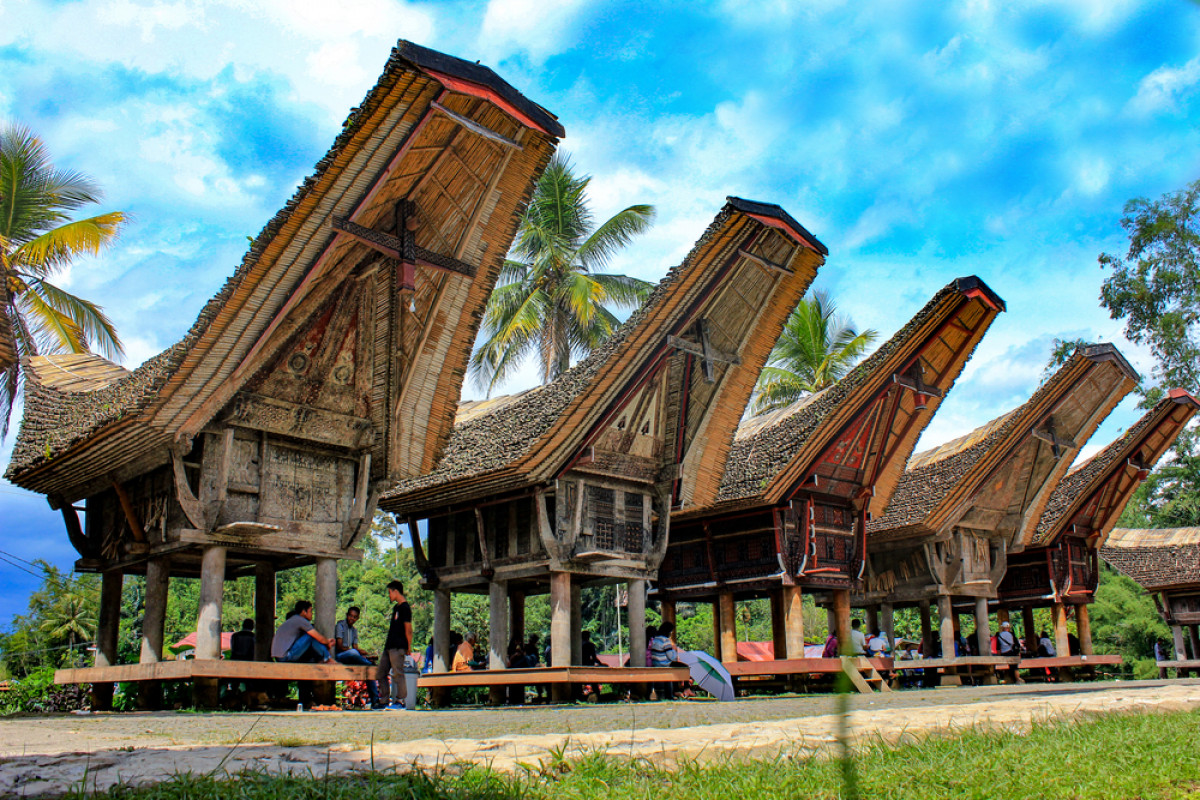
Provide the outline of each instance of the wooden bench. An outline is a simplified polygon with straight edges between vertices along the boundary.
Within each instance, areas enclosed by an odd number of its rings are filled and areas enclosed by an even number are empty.
[[[1192,671],[1200,673],[1200,659],[1172,659],[1174,660],[1158,661],[1156,664],[1160,671],[1160,676],[1165,676],[1167,669],[1175,669],[1177,672],[1177,677],[1188,677],[1188,673]]]
[[[891,659],[857,657],[853,658],[811,658],[737,662],[724,664],[734,680],[770,677],[791,677],[815,674],[836,674],[845,672],[860,692],[871,693],[876,685],[881,692],[891,690],[882,673],[891,672]]]
[[[1049,669],[1061,681],[1070,681],[1074,679],[1076,670],[1083,670],[1089,673],[1097,666],[1115,666],[1123,663],[1122,657],[1118,655],[1084,655],[1022,658],[1016,669],[1035,673],[1040,670],[1044,673]]]
[[[915,670],[932,670],[935,675],[940,674],[940,684],[944,686],[961,685],[960,675],[965,674],[971,675],[982,674],[985,683],[995,683],[997,670],[1010,668],[1018,664],[1019,659],[1015,657],[989,656],[964,656],[966,657],[917,659],[906,660],[896,659],[892,661],[891,670],[896,673]]]

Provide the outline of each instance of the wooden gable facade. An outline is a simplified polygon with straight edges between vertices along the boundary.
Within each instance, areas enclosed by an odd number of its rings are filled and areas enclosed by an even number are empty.
[[[722,659],[735,660],[734,600],[768,595],[773,599],[777,658],[802,651],[803,632],[798,614],[801,590],[819,591],[830,604],[837,593],[843,600],[862,575],[866,522],[883,508],[915,443],[1004,303],[978,278],[957,278],[935,296],[903,329],[837,384],[781,410],[750,419],[741,423],[714,502],[674,512],[670,544],[658,577],[657,594],[671,615],[676,600],[703,600],[717,603],[718,643]]]
[[[1010,556],[1007,570],[998,590],[1001,607],[1020,607],[1063,603],[1081,607],[1093,601],[1099,578],[1098,551],[1140,484],[1187,426],[1200,405],[1185,390],[1173,389],[1122,436],[1066,476],[1054,491],[1036,530],[1021,551]],[[1091,643],[1080,633],[1085,646]]]
[[[419,557],[428,585],[441,591],[498,592],[514,597],[551,591],[553,605],[578,603],[578,588],[585,582],[631,581],[632,603],[644,603],[644,581],[655,577],[667,544],[671,509],[708,501],[715,495],[736,425],[759,372],[784,323],[823,261],[827,250],[778,206],[731,198],[683,263],[670,271],[646,302],[606,345],[552,383],[518,395],[467,406],[441,462],[431,474],[400,483],[383,497],[380,506],[410,520],[428,519],[428,542]],[[561,631],[553,636],[562,649],[578,637]],[[575,657],[563,649],[554,657],[558,666]],[[491,636],[496,637],[500,619],[492,619]],[[413,545],[421,548],[413,525]]]
[[[126,573],[147,573],[153,592],[164,594],[168,576],[203,577],[198,655],[216,658],[221,583],[227,575],[258,574],[263,602],[259,632],[268,641],[274,626],[273,589],[269,616],[265,590],[276,569],[317,562],[317,627],[332,633],[337,559],[362,557],[354,544],[369,526],[382,487],[431,468],[450,434],[461,382],[478,323],[533,186],[564,132],[556,119],[484,67],[401,41],[378,82],[350,117],[332,148],[286,206],[256,238],[242,264],[180,343],[127,374],[114,373],[91,383],[50,379],[52,366],[34,370],[28,383],[24,418],[7,478],[46,495],[62,512],[82,570],[104,572],[106,587]],[[159,640],[143,658],[161,657]],[[80,501],[87,512],[82,526],[77,514]]]

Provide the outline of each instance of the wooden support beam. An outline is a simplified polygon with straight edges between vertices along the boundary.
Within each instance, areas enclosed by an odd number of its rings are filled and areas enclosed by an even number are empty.
[[[196,529],[204,531],[209,529],[200,502],[191,489],[187,479],[181,451],[179,447],[173,445],[170,449],[172,461],[174,482],[176,491],[176,497],[186,517]]]
[[[479,548],[481,553],[482,568],[481,573],[484,577],[489,579],[496,573],[492,567],[485,530],[482,512],[477,506],[474,510]]]
[[[119,570],[110,570],[102,574],[99,611],[97,621],[95,667],[100,668],[117,666],[118,661],[118,640],[123,582],[123,573]],[[97,682],[92,685],[93,710],[112,710],[114,684],[107,682]]]
[[[1077,447],[1073,440],[1058,436],[1055,429],[1055,422],[1052,415],[1046,419],[1043,428],[1035,428],[1031,433],[1037,439],[1048,442],[1051,446],[1053,454],[1056,459],[1061,458],[1067,451],[1074,451]]]
[[[457,124],[470,131],[489,140],[497,143],[503,146],[518,150],[524,149],[519,143],[512,139],[496,132],[471,119],[449,109],[437,101],[433,101],[431,105],[435,109],[446,116]]]
[[[629,650],[631,666],[646,666],[647,640],[645,602],[646,598],[647,582],[641,579],[628,580],[628,600]]]
[[[756,254],[752,253],[742,247],[738,251],[739,255],[762,268],[768,272],[774,272],[789,275],[793,274],[793,271],[784,265],[776,263]]]
[[[168,595],[170,575],[170,560],[168,555],[149,559],[146,569],[144,604],[145,610],[143,621],[139,663],[154,663],[162,660],[165,616]]]
[[[509,638],[507,601],[508,597],[508,588],[505,582],[492,580],[489,585],[488,670],[506,670],[507,647]],[[492,687],[489,693],[490,702],[494,705],[502,705],[506,696],[504,690],[498,687]]]
[[[674,335],[668,335],[667,340],[668,346],[688,353],[700,358],[704,372],[706,382],[712,384],[715,380],[714,366],[715,362],[737,365],[741,363],[739,355],[726,353],[713,347],[709,339],[708,328],[708,320],[704,318],[696,320],[697,334],[701,342],[697,343]]]
[[[1051,607],[1051,618],[1054,631],[1055,645],[1058,655],[1065,656],[1070,654],[1069,641],[1069,634],[1067,625],[1066,608],[1063,603],[1054,603]]]
[[[1076,614],[1077,634],[1080,645],[1080,654],[1087,656],[1093,655],[1093,646],[1090,625],[1089,610],[1086,604],[1075,605]]]
[[[952,599],[949,595],[941,594],[937,598],[939,617],[939,635],[941,646],[941,658],[948,659],[955,657],[955,616],[952,605]],[[952,686],[961,685],[961,679],[952,668],[947,668],[942,677],[941,686]]]
[[[91,542],[83,532],[76,508],[66,503],[60,509],[69,540],[81,557],[88,558],[94,554]]]
[[[737,641],[736,620],[736,606],[733,592],[723,591],[718,594],[718,600],[716,609],[719,628],[719,639],[717,643],[719,661],[732,663],[737,661],[736,645]]]
[[[453,256],[445,255],[417,245],[413,242],[411,233],[406,230],[399,236],[375,230],[358,224],[344,217],[331,216],[331,228],[404,265],[414,265],[450,274],[474,278],[478,268]],[[415,290],[411,276],[406,276],[402,289]]]
[[[109,479],[112,487],[117,496],[127,523],[130,528],[135,541],[141,543],[146,541],[145,531],[130,498],[123,485],[116,479],[115,475],[110,475]]]
[[[260,562],[255,565],[255,597],[254,601],[255,617],[255,660],[260,661],[269,661],[271,643],[275,629],[276,617],[276,570],[271,562]]]

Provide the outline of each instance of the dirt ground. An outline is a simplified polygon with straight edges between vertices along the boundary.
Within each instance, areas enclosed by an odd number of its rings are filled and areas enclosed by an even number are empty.
[[[601,752],[666,761],[720,756],[820,753],[834,741],[836,699],[828,694],[740,700],[729,703],[702,701],[398,712],[146,713],[68,715],[0,719],[0,796],[30,797],[56,794],[83,783],[100,790],[121,782],[135,785],[159,781],[178,773],[236,773],[246,769],[317,774],[430,766],[465,761],[485,762],[502,771],[553,759],[556,755]],[[856,736],[891,741],[982,725],[1025,731],[1034,722],[1091,713],[1180,710],[1200,707],[1200,679],[913,690],[851,698],[851,728]]]

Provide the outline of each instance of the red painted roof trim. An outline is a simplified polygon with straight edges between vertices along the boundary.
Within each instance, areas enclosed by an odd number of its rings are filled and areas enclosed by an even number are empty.
[[[499,108],[525,126],[541,132],[549,136],[553,135],[527,115],[522,112],[498,93],[489,87],[430,69],[423,69],[423,71],[443,84],[449,90],[486,100]]]

